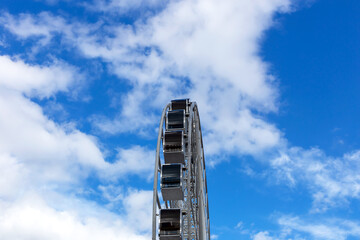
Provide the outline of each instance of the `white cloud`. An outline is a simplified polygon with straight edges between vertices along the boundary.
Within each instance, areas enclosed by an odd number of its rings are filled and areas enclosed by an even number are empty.
[[[60,16],[55,16],[49,12],[41,12],[37,15],[34,15],[26,13],[22,13],[17,16],[12,15],[6,12],[0,14],[0,24],[21,40],[31,39],[35,39],[34,44],[30,50],[37,52],[42,48],[52,43],[53,38],[57,36],[61,36],[61,43],[54,43],[57,45],[62,44],[63,49],[67,44],[70,48],[73,46],[75,38],[83,38],[101,25],[101,21],[97,24],[93,25],[82,23],[81,24],[72,19],[66,19]],[[24,50],[25,54],[28,51]]]
[[[1,16],[0,20],[1,24],[11,31],[14,34],[20,38],[24,39],[30,37],[39,36],[44,39],[40,42],[47,45],[53,36],[53,34],[61,29],[63,32],[65,24],[64,19],[60,18],[52,18],[50,14],[46,13],[40,13],[40,18],[36,19],[31,16],[33,15],[27,14],[20,14],[17,18],[7,13],[6,13]]]
[[[271,237],[267,231],[263,232],[260,232],[256,234],[253,236],[253,240],[271,240],[275,239]]]
[[[48,187],[59,182],[66,183],[75,183],[80,179],[84,178],[91,169],[101,169],[107,166],[97,145],[95,139],[73,128],[59,125],[48,119],[43,113],[41,107],[30,100],[23,94],[33,97],[49,97],[59,91],[66,91],[75,80],[76,72],[68,66],[56,65],[47,66],[29,65],[20,60],[12,60],[6,56],[0,56],[2,70],[0,74],[0,110],[1,114],[0,121],[0,152],[5,172],[13,172],[12,176],[15,183],[20,181],[18,193],[32,185]],[[1,195],[6,197],[7,193],[2,189]]]
[[[60,62],[52,64],[48,66],[34,66],[27,64],[20,60],[12,59],[8,56],[0,56],[0,87],[7,90],[13,90],[31,97],[49,97],[56,92],[63,91],[67,91],[69,87],[74,84],[74,82],[81,80],[82,76],[72,67]]]
[[[118,154],[116,160],[111,168],[106,171],[106,175],[107,174],[111,175],[112,173],[116,175],[124,176],[128,174],[136,174],[141,175],[147,179],[153,175],[155,160],[155,152],[144,147],[138,146],[134,146],[127,149],[122,148],[118,149]]]
[[[112,185],[114,184],[109,184],[107,185],[100,185],[98,188],[100,191],[102,195],[102,198],[109,202],[108,206],[112,208],[113,206],[114,208],[114,204],[118,204],[123,200],[125,195],[124,190],[122,186]]]
[[[1,153],[0,156],[0,198],[6,199],[8,198],[12,198],[17,195],[19,191],[24,183],[24,177],[27,173],[27,170],[22,163],[18,162],[15,158],[8,155],[9,154]]]
[[[111,185],[104,185],[99,187],[102,192],[102,196],[107,202],[106,207],[113,210],[121,210],[123,218],[124,218],[129,226],[136,226],[137,231],[147,233],[151,231],[152,210],[153,191],[148,191],[129,188],[125,191],[123,186]]]
[[[297,217],[282,216],[284,217],[279,218],[278,223],[284,228],[290,229],[292,231],[298,232],[303,234],[307,234],[311,236],[311,239],[320,240],[324,239],[329,240],[344,240],[351,236],[356,237],[360,237],[360,226],[358,222],[342,219],[322,219],[320,222],[318,218],[316,221],[304,221]]]
[[[133,25],[104,26],[100,21],[92,25],[67,21],[63,18],[47,13],[37,15],[23,14],[16,16],[3,13],[0,22],[20,39],[39,38],[41,47],[51,43],[54,36],[61,35],[65,46],[75,47],[87,58],[101,58],[119,78],[126,78],[132,89],[122,95],[122,105],[116,118],[95,117],[94,123],[102,130],[115,133],[132,132],[145,132],[159,120],[156,114],[170,99],[189,96],[198,103],[204,131],[206,153],[211,155],[239,153],[257,155],[264,151],[282,146],[286,141],[279,130],[263,118],[263,114],[277,110],[277,91],[274,77],[269,75],[267,66],[258,55],[259,47],[264,31],[271,26],[274,13],[289,11],[290,1],[284,0],[227,1],[204,0],[171,2],[159,15],[150,17]],[[3,198],[17,198],[20,192],[43,187],[47,188],[60,183],[63,188],[65,181],[74,185],[96,170],[103,177],[111,179],[133,174],[150,176],[154,162],[152,150],[139,146],[119,150],[117,160],[112,164],[105,162],[94,138],[75,129],[56,124],[45,116],[40,106],[31,101],[28,97],[47,98],[60,91],[68,91],[77,75],[76,70],[66,64],[58,63],[42,66],[30,65],[22,61],[0,56],[0,111],[2,115],[0,119],[0,193]],[[143,206],[149,204],[151,193],[147,191],[134,190],[127,194],[121,191],[107,198],[123,203],[134,215],[126,213],[125,218],[132,224],[138,226],[137,230],[124,229],[123,225],[103,225],[98,218],[78,218],[65,207],[61,212],[43,202],[30,209],[20,201],[4,207],[0,218],[1,230],[8,239],[28,239],[22,233],[37,239],[49,239],[56,235],[60,239],[69,239],[70,234],[86,239],[104,233],[108,240],[118,234],[126,239],[143,239],[133,232],[147,231],[148,221],[141,222],[141,219],[149,219],[149,210]],[[322,210],[351,198],[359,198],[360,189],[359,168],[359,152],[345,155],[341,158],[328,157],[318,149],[305,150],[297,148],[291,148],[283,151],[282,155],[271,162],[273,168],[292,185],[305,180],[314,195],[314,210]],[[334,235],[325,235],[329,229],[324,225],[315,225],[316,229],[294,219],[286,224],[281,220],[282,225],[295,230],[309,233],[319,238],[341,239],[349,233],[339,228]],[[68,228],[69,232],[60,233],[59,229],[46,228],[42,233],[30,220],[28,214],[37,214],[39,223],[51,223]],[[130,9],[143,1],[110,1],[105,7]],[[254,240],[274,240],[267,232],[260,232],[253,236]],[[343,227],[349,228],[350,233],[357,236],[358,228],[346,223]],[[22,217],[24,222],[14,223],[17,217]],[[14,220],[5,222],[4,215]],[[77,226],[78,231],[70,226]]]
[[[359,222],[345,219],[333,218],[326,218],[317,216],[313,216],[308,219],[303,219],[299,217],[296,217],[285,215],[278,217],[277,222],[280,228],[277,233],[271,234],[267,231],[261,231],[252,236],[252,240],[303,240],[307,239],[320,240],[345,240],[351,237],[360,237],[360,226]]]
[[[73,177],[78,178],[85,175],[83,174],[93,168],[102,168],[106,167],[102,154],[97,147],[94,139],[74,129],[67,129],[56,124],[44,116],[40,107],[19,94],[0,89],[0,110],[3,115],[0,119],[0,129],[1,133],[0,140],[0,152],[9,154],[17,159],[21,163],[26,164],[26,169],[30,171],[34,178],[43,177],[49,181],[53,180],[58,181],[73,181]]]
[[[55,185],[67,183],[75,184],[84,179],[92,171],[99,172],[102,177],[116,179],[125,174],[132,172],[140,174],[144,173],[148,178],[148,172],[154,162],[149,159],[153,152],[140,147],[130,149],[119,149],[119,159],[115,167],[105,161],[97,145],[96,139],[79,131],[70,125],[59,125],[48,119],[42,111],[41,107],[28,99],[23,93],[36,97],[48,97],[59,91],[67,91],[69,86],[74,80],[75,73],[71,72],[68,67],[62,68],[58,65],[52,66],[31,66],[19,60],[14,61],[5,56],[0,56],[0,62],[4,63],[1,67],[12,70],[7,74],[5,70],[0,72],[0,110],[2,114],[0,121],[0,148],[2,171],[10,176],[5,180],[0,182],[4,185],[7,180],[15,184],[10,187],[1,188],[2,197],[14,195],[14,192],[20,192],[32,185],[48,187]],[[111,170],[111,175],[103,174],[107,170]],[[13,189],[16,185],[20,188],[17,191]],[[142,163],[136,167],[137,163]]]
[[[273,77],[268,74],[267,65],[258,57],[259,45],[264,31],[271,26],[273,13],[289,11],[291,2],[287,0],[255,1],[224,1],[220,4],[216,1],[201,0],[195,1],[186,0],[170,2],[164,10],[157,15],[149,18],[144,22],[139,21],[133,26],[122,25],[103,28],[98,24],[91,26],[85,24],[80,28],[72,27],[81,23],[59,24],[66,22],[56,17],[49,18],[49,14],[43,13],[37,16],[15,18],[8,15],[3,22],[13,33],[25,37],[24,33],[20,33],[16,29],[24,24],[30,29],[49,29],[33,31],[33,35],[42,34],[47,40],[54,29],[62,34],[72,45],[76,45],[83,55],[90,58],[101,58],[112,66],[112,70],[120,77],[126,78],[133,87],[131,91],[123,95],[121,111],[115,119],[107,120],[102,117],[93,121],[99,128],[112,133],[129,131],[142,133],[158,121],[158,115],[153,115],[154,111],[158,112],[170,99],[188,96],[198,102],[202,121],[205,130],[206,153],[215,155],[220,152],[254,154],[260,153],[281,143],[281,132],[274,126],[264,121],[260,115],[255,114],[253,110],[264,113],[277,110],[276,103],[277,92]],[[78,29],[83,29],[80,33]]]
[[[88,202],[74,195],[85,196],[93,191],[92,186],[86,186],[84,181],[91,173],[96,172],[103,179],[117,179],[132,172],[137,174],[147,173],[149,166],[154,162],[146,163],[152,151],[136,146],[130,149],[119,149],[119,158],[117,163],[113,165],[105,161],[94,137],[84,134],[69,124],[61,125],[57,124],[44,115],[41,106],[32,101],[29,97],[47,98],[54,95],[60,91],[69,91],[76,80],[74,76],[78,75],[74,69],[66,65],[57,64],[45,66],[37,65],[30,65],[21,60],[13,60],[6,56],[0,56],[1,67],[5,71],[0,71],[0,173],[0,233],[1,239],[8,240],[17,239],[22,240],[39,239],[126,239],[141,240],[149,238],[152,194],[148,191],[132,190],[118,198],[119,203],[126,207],[126,211],[122,214],[111,213],[95,203]],[[133,163],[142,163],[137,169]],[[62,195],[65,191],[70,195]],[[11,70],[8,74],[6,70]]]
[[[140,231],[150,232],[152,221],[152,209],[153,193],[152,191],[136,190],[131,190],[127,197],[123,201],[124,207],[127,211],[127,215],[126,219],[129,225],[134,226]]]
[[[29,65],[19,60],[14,61],[5,56],[1,56],[0,60],[4,65],[0,64],[4,69],[0,74],[0,111],[3,115],[0,119],[0,153],[5,172],[13,172],[12,177],[19,176],[19,179],[13,179],[14,183],[21,180],[25,183],[29,181],[41,184],[55,184],[59,182],[63,184],[67,182],[73,184],[85,178],[92,171],[98,172],[103,179],[117,179],[128,174],[143,174],[148,179],[154,163],[152,158],[153,152],[143,147],[137,146],[127,149],[120,148],[116,163],[112,164],[105,161],[102,153],[98,147],[96,139],[79,131],[70,124],[61,125],[57,124],[45,116],[40,106],[23,95],[24,94],[34,97],[48,97],[59,91],[67,91],[69,86],[75,81],[74,76],[78,75],[68,66],[63,68],[59,65],[49,66]],[[10,73],[6,73],[5,68],[10,69]],[[24,188],[29,185],[24,184]]]
[[[292,185],[305,183],[312,193],[314,201],[313,207],[313,211],[323,211],[331,207],[337,207],[343,205],[349,199],[360,199],[360,178],[359,174],[360,168],[360,151],[345,154],[341,157],[337,158],[327,156],[323,151],[315,148],[309,150],[305,150],[300,148],[291,148],[281,156],[272,160],[272,167],[277,171],[276,176],[283,180],[287,181]]]
[[[243,227],[243,222],[241,221],[239,222],[238,223],[235,227],[235,228],[242,229]]]
[[[0,211],[0,231],[1,239],[6,240],[10,240],[14,239],[25,240],[35,239],[40,240],[44,239],[77,240],[108,239],[106,240],[119,239],[143,240],[151,238],[148,233],[139,234],[143,229],[136,225],[128,223],[124,216],[116,215],[103,209],[89,202],[72,199],[72,203],[69,208],[63,209],[58,206],[53,207],[37,194],[30,194],[20,200],[11,203],[5,202],[0,202],[1,206]],[[139,212],[129,212],[129,215],[136,214]],[[58,195],[58,200],[60,203],[61,199]],[[68,196],[64,201],[69,201]]]
[[[210,238],[211,239],[218,239],[219,236],[215,234],[212,234]]]
[[[256,56],[257,46],[256,42],[260,37],[263,30],[268,27],[272,13],[282,7],[287,6],[287,2],[273,2],[269,4],[262,2],[249,2],[243,3],[228,1],[222,2],[221,7],[211,1],[183,1],[170,4],[160,15],[150,19],[147,25],[140,26],[135,36],[129,39],[137,39],[143,47],[150,46],[149,55],[131,55],[129,65],[115,59],[114,69],[120,76],[129,78],[134,84],[134,91],[129,93],[124,102],[126,107],[122,111],[119,122],[138,122],[146,119],[147,115],[139,117],[139,112],[147,107],[160,109],[171,98],[190,96],[199,103],[202,121],[208,135],[206,139],[207,153],[215,153],[225,149],[229,152],[238,151],[245,153],[252,153],[278,145],[280,134],[277,129],[249,111],[252,107],[267,111],[275,110],[274,102],[276,91],[271,84],[272,78],[266,74],[266,65]],[[227,144],[219,145],[219,138],[224,139]],[[241,11],[244,7],[248,8],[246,12]],[[118,45],[113,45],[113,49],[118,49]],[[170,77],[170,73],[180,77]],[[264,15],[263,18],[257,18],[257,15]],[[148,126],[146,122],[139,126]],[[251,32],[244,28],[251,28]],[[249,20],[254,25],[248,24]]]
[[[150,9],[159,7],[164,6],[167,2],[168,1],[152,0],[94,0],[91,4],[87,4],[85,5],[87,9],[93,11],[97,11],[116,14],[123,14],[129,11],[138,11],[141,9]]]
[[[355,172],[359,169],[355,155],[345,155],[342,159],[329,157],[317,149],[304,150],[297,148],[286,148],[286,141],[283,137],[281,131],[262,117],[266,113],[277,110],[277,91],[274,79],[268,72],[267,65],[258,55],[259,47],[264,31],[272,26],[272,18],[275,13],[290,11],[291,2],[287,0],[223,1],[219,5],[217,1],[201,0],[193,1],[185,0],[170,2],[160,14],[137,22],[132,26],[120,24],[106,27],[100,22],[91,25],[74,21],[70,23],[63,18],[43,12],[38,15],[22,14],[17,17],[9,14],[2,14],[1,23],[14,34],[23,39],[36,36],[45,40],[40,44],[51,44],[51,39],[58,33],[65,39],[64,43],[75,47],[87,58],[100,58],[109,64],[111,71],[121,78],[127,79],[132,89],[122,95],[120,112],[113,120],[103,116],[93,116],[93,123],[105,132],[114,133],[129,132],[143,134],[156,134],[148,127],[157,125],[160,110],[170,99],[189,96],[198,102],[202,121],[206,154],[211,157],[212,165],[221,160],[220,156],[236,153],[258,155],[267,150],[282,149],[282,155],[270,162],[272,166],[292,187],[299,181],[305,181],[313,193],[314,203],[314,210],[319,211],[344,203],[349,198],[359,198],[360,182]],[[20,112],[21,108],[10,108],[6,110],[17,119],[34,119],[41,122],[38,126],[25,128],[29,122],[20,123],[27,137],[35,134],[27,129],[38,129],[44,142],[49,145],[49,155],[45,155],[39,150],[42,156],[58,156],[56,151],[74,155],[98,168],[108,169],[109,165],[104,162],[94,140],[88,136],[73,130],[62,129],[43,117],[39,107],[20,96],[14,99],[14,104],[27,105],[33,110]],[[65,91],[69,85],[62,79],[68,79],[72,75],[57,74],[64,68],[61,64],[49,67],[34,68],[18,61],[16,65],[7,57],[2,57],[0,61],[16,68],[26,69],[27,75],[36,74],[40,76],[36,82],[29,78],[16,78],[4,75],[3,86],[29,94],[35,91],[37,95],[49,96],[53,91]],[[147,148],[135,147],[131,149],[120,149],[117,163],[111,165],[113,172],[110,176],[133,174],[144,175],[151,174],[153,160],[146,157],[152,153]],[[56,150],[47,137],[55,139],[68,139],[59,142],[67,151]],[[81,147],[69,148],[75,141],[75,146],[88,145],[95,152],[87,159],[88,151]],[[109,1],[106,6],[131,4],[126,1]],[[9,121],[4,129],[13,129],[18,127]],[[21,146],[29,146],[21,141],[16,150],[17,154],[22,151]],[[142,164],[138,168],[134,162],[135,156]],[[56,79],[49,84],[44,81],[47,77]],[[55,176],[65,171],[60,169]],[[46,71],[55,75],[49,77]]]

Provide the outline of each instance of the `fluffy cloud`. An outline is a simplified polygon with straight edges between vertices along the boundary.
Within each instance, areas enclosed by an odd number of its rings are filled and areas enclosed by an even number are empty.
[[[144,131],[159,121],[156,113],[172,98],[189,96],[199,103],[203,125],[207,130],[206,140],[209,154],[215,154],[221,151],[232,152],[253,153],[278,145],[281,133],[273,126],[254,113],[253,109],[262,112],[275,111],[276,90],[273,86],[273,78],[267,74],[266,65],[257,56],[258,42],[263,31],[270,26],[272,14],[288,7],[289,1],[250,1],[246,2],[226,1],[219,6],[215,1],[173,1],[158,15],[131,26],[121,25],[104,27],[100,22],[93,25],[69,21],[49,13],[42,13],[38,15],[22,14],[18,16],[3,14],[0,20],[3,26],[22,40],[33,39],[40,40],[33,43],[43,46],[54,44],[55,35],[61,37],[64,48],[75,46],[85,58],[101,58],[118,77],[127,79],[132,88],[129,93],[123,93],[121,110],[115,119],[98,118],[102,121],[94,121],[102,130],[115,132]],[[83,181],[93,171],[111,179],[133,173],[149,175],[153,166],[152,152],[140,146],[118,150],[117,160],[112,164],[106,162],[94,138],[66,125],[59,125],[47,118],[39,105],[31,101],[29,97],[47,98],[60,91],[68,91],[77,75],[76,70],[63,64],[54,64],[46,66],[32,65],[4,56],[0,59],[8,68],[14,69],[1,79],[0,111],[9,118],[1,118],[0,126],[2,134],[0,138],[1,156],[0,164],[5,167],[4,172],[11,174],[12,188],[3,188],[2,197],[12,199],[1,203],[5,206],[1,213],[0,230],[5,239],[51,238],[68,239],[95,239],[101,234],[101,238],[142,239],[149,237],[151,192],[131,189],[129,193],[121,192],[112,198],[127,210],[120,215],[92,216],[88,211],[104,212],[103,208],[89,205],[87,211],[66,205],[51,204],[50,200],[43,197],[53,191],[77,192],[76,187],[83,188]],[[27,197],[30,190],[34,190],[35,197]],[[102,222],[98,219],[110,219],[115,220]],[[55,199],[69,198],[61,195]],[[107,207],[116,206],[110,202]],[[36,220],[31,219],[32,214],[36,216]],[[72,202],[83,201],[75,198]],[[219,139],[227,144],[219,144]],[[22,188],[14,190],[17,185]],[[34,75],[40,77],[34,80]]]
[[[20,60],[14,61],[5,56],[1,56],[0,60],[2,64],[0,68],[4,68],[0,75],[0,109],[2,116],[0,119],[0,151],[5,159],[10,157],[12,164],[10,168],[19,170],[20,166],[24,165],[29,174],[28,178],[35,182],[44,180],[48,181],[73,182],[79,177],[84,176],[84,173],[92,168],[102,168],[106,167],[102,154],[98,148],[95,139],[80,132],[70,127],[58,125],[46,117],[43,113],[41,107],[27,98],[24,94],[34,97],[47,97],[59,91],[66,91],[70,84],[73,83],[76,72],[65,67],[57,66],[33,66],[26,64]],[[26,178],[26,174],[20,174],[22,178]]]
[[[134,84],[134,89],[124,99],[125,106],[118,118],[114,120],[111,130],[115,132],[119,122],[123,123],[130,122],[136,127],[146,127],[151,121],[139,123],[139,119],[155,119],[145,111],[145,116],[138,115],[146,109],[160,109],[169,99],[173,98],[189,96],[198,102],[201,113],[202,123],[206,131],[205,140],[208,154],[215,154],[219,152],[237,152],[253,154],[260,151],[277,145],[280,141],[280,132],[272,125],[264,121],[250,110],[254,108],[265,112],[275,110],[276,89],[272,87],[272,77],[267,75],[266,65],[257,56],[257,42],[260,38],[262,31],[268,27],[273,12],[288,7],[288,1],[272,1],[271,3],[262,1],[244,3],[231,1],[222,2],[221,7],[215,2],[209,1],[183,1],[172,3],[159,15],[148,20],[146,24],[137,26],[136,33],[130,32],[132,42],[124,44],[134,50],[129,54],[123,55],[122,59],[129,59],[129,62],[119,61],[119,56],[113,59],[114,70],[119,76],[128,78]],[[123,32],[129,33],[128,28],[120,28],[116,43],[112,44],[110,49],[120,53]],[[109,55],[99,51],[97,55],[108,59]]]
[[[0,133],[0,234],[2,239],[89,239],[148,239],[151,222],[151,210],[152,192],[132,190],[118,199],[126,210],[123,214],[115,214],[94,203],[89,202],[83,199],[87,193],[80,193],[85,190],[91,193],[92,186],[85,186],[84,182],[93,171],[104,180],[108,179],[115,180],[126,174],[147,172],[154,162],[147,163],[152,152],[144,148],[136,146],[130,149],[118,149],[119,153],[117,163],[111,164],[105,161],[95,138],[79,131],[70,124],[61,125],[57,124],[44,115],[41,106],[32,101],[28,97],[41,98],[47,98],[54,95],[60,91],[68,91],[76,80],[77,72],[71,67],[56,64],[47,66],[35,65],[30,65],[20,60],[13,60],[6,56],[0,56],[3,69],[0,74]],[[139,162],[143,163],[142,168],[135,168],[134,164]],[[63,195],[64,192],[71,192],[70,196]],[[139,161],[135,161],[134,157],[139,157]],[[81,197],[73,197],[74,194]]]
[[[135,224],[127,222],[126,218],[112,213],[100,207],[88,202],[70,198],[63,199],[57,195],[57,201],[71,202],[71,204],[65,208],[60,205],[53,206],[48,204],[43,198],[36,194],[29,194],[20,200],[10,203],[0,202],[1,209],[0,212],[0,232],[1,238],[5,240],[16,239],[22,240],[35,239],[41,240],[50,239],[68,240],[77,239],[107,239],[111,240],[120,239],[143,240],[150,238],[149,233],[145,233],[139,234],[139,230],[143,232],[144,229]],[[139,212],[128,212],[129,216],[134,216]],[[147,222],[144,218],[144,224],[149,222],[149,218]]]
[[[155,159],[155,151],[152,151],[144,147],[138,146],[134,146],[127,149],[120,148],[117,157],[116,161],[113,165],[111,169],[108,170],[106,174],[111,174],[111,172],[118,175],[123,176],[129,174],[135,174],[142,175],[146,178],[150,178],[153,174]]]
[[[116,178],[129,173],[148,173],[152,167],[153,161],[149,159],[153,154],[150,150],[138,146],[128,149],[118,148],[119,153],[116,162],[113,166],[105,161],[102,154],[97,145],[96,139],[77,130],[70,124],[60,125],[47,118],[44,114],[41,107],[22,94],[34,97],[48,97],[60,91],[67,91],[70,86],[74,84],[78,75],[74,69],[67,66],[55,65],[48,66],[30,65],[20,60],[12,60],[6,56],[0,56],[0,63],[2,70],[0,74],[0,111],[4,117],[0,117],[0,150],[3,160],[3,164],[8,164],[11,169],[19,171],[21,165],[26,164],[26,169],[31,168],[30,172],[37,172],[35,178],[42,176],[49,181],[73,181],[75,176],[79,178],[85,177],[92,168],[100,172],[110,170],[109,176],[102,174],[106,177]],[[141,163],[141,168],[135,165]]]
[[[28,171],[23,164],[19,162],[14,158],[5,153],[1,153],[0,156],[0,197],[3,198],[12,198],[17,195],[19,191],[22,187],[25,181],[23,179],[27,172]]]
[[[277,91],[273,84],[274,79],[267,71],[267,65],[257,55],[263,31],[271,26],[271,20],[274,13],[289,11],[291,1],[283,0],[261,1],[223,1],[220,6],[216,1],[193,0],[170,2],[162,12],[143,21],[139,21],[132,26],[123,25],[103,26],[99,23],[92,26],[85,24],[79,28],[79,23],[58,24],[57,30],[87,58],[100,58],[109,63],[113,72],[121,78],[127,79],[133,88],[127,93],[123,93],[121,110],[115,119],[107,119],[103,117],[94,118],[94,123],[102,130],[115,133],[129,131],[142,133],[158,121],[156,113],[172,98],[189,97],[198,102],[205,131],[205,140],[208,154],[215,154],[219,152],[255,154],[281,144],[281,133],[273,125],[266,122],[259,114],[255,114],[254,110],[261,113],[277,110],[276,103]],[[34,24],[29,29],[40,27],[46,29],[46,22],[67,22],[49,14],[43,13],[37,16],[29,16],[17,18],[8,15],[3,18],[4,25],[13,33],[24,36],[16,31],[17,27],[30,23]],[[46,39],[53,34],[53,24],[48,24],[47,31],[40,33],[33,31],[35,36],[41,34]]]
[[[69,86],[74,84],[75,81],[80,81],[82,77],[75,69],[63,63],[58,62],[49,66],[32,66],[20,60],[12,59],[8,56],[0,56],[0,87],[3,89],[16,91],[25,94],[30,97],[49,97],[56,92],[63,91],[67,91]]]
[[[150,232],[151,223],[152,219],[152,207],[153,193],[152,191],[136,190],[131,190],[127,197],[123,201],[124,207],[126,210],[127,216],[126,218],[130,226],[136,226],[137,230],[146,232]]]

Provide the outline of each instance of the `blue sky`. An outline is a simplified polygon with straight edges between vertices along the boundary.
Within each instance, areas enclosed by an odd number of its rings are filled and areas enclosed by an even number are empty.
[[[0,238],[5,240],[52,239],[150,239],[151,229],[152,185],[157,128],[162,108],[172,99],[189,97],[199,105],[206,155],[212,239],[289,240],[317,239],[326,240],[358,239],[360,235],[359,207],[360,189],[360,126],[360,98],[359,1],[319,0],[298,1],[284,0],[180,0],[176,1],[142,0],[94,0],[88,1],[58,0],[2,0],[0,6]]]

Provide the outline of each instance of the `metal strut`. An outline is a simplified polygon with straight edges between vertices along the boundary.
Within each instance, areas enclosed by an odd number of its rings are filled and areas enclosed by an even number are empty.
[[[210,240],[210,227],[208,197],[204,153],[200,121],[198,109],[196,102],[190,102],[188,98],[187,99],[173,100],[164,108],[161,116],[155,160],[153,198],[152,240]],[[159,156],[162,145],[163,157]]]

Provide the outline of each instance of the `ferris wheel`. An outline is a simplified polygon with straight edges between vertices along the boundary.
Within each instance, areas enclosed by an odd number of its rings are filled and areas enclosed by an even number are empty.
[[[204,154],[200,121],[198,109],[196,102],[190,102],[188,98],[179,100],[172,100],[164,109],[161,117],[157,145],[155,163],[153,197],[152,230],[152,240],[210,240],[210,229],[208,195]],[[163,154],[159,154],[162,149]]]

